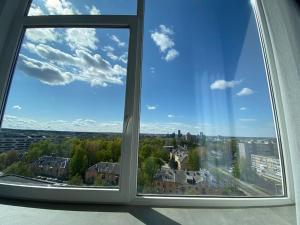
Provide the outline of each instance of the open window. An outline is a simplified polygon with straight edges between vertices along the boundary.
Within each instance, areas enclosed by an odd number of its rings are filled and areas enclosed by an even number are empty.
[[[18,0],[16,5],[7,1],[3,10],[16,15],[9,20],[10,26],[3,26],[7,38],[0,39],[0,57],[1,124],[0,139],[0,196],[55,201],[170,205],[189,206],[226,206],[277,205],[291,203],[291,187],[285,167],[288,157],[279,129],[284,125],[278,121],[274,95],[264,45],[263,34],[257,9],[253,11],[251,2],[236,0],[226,3],[220,0],[187,1],[179,0],[146,0],[144,17],[144,0],[86,1],[56,0]]]

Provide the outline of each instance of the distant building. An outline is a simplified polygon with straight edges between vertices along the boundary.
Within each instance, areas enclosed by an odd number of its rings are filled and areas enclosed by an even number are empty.
[[[48,139],[45,136],[41,135],[30,135],[11,133],[7,133],[1,132],[0,135],[0,152],[5,152],[11,150],[15,150],[24,151],[28,150],[29,146],[33,143],[39,142],[39,141]]]
[[[113,186],[114,185],[118,185],[119,178],[120,174],[120,167],[119,163],[104,162],[100,162],[88,168],[85,174],[85,182],[88,184],[94,184],[94,183],[98,178],[103,184],[104,185],[109,185]]]
[[[178,130],[178,138],[182,137],[182,135],[181,130]]]
[[[157,193],[174,194],[204,194],[208,193],[213,194],[221,194],[223,190],[216,188],[211,185],[211,180],[210,176],[211,176],[207,170],[192,171],[174,170],[167,168],[162,167],[162,169],[158,171],[154,178],[154,185]]]
[[[70,158],[59,157],[49,156],[43,156],[39,158],[39,159],[32,163],[32,171],[36,174],[38,175],[52,177],[64,180],[68,178],[68,167],[70,159]]]
[[[272,157],[279,158],[277,144],[273,142],[269,141],[258,141],[254,142],[250,141],[252,142],[242,142],[238,143],[239,153],[239,157],[242,158],[246,159],[250,164],[251,160],[251,154],[258,155],[269,157]]]
[[[177,163],[178,167],[178,170],[184,170],[189,169],[188,157],[188,153],[187,146],[181,147],[183,146],[178,145],[177,148],[178,149],[173,149],[173,150],[170,154],[170,158],[174,158]]]
[[[247,158],[246,151],[245,143],[238,143],[239,155],[240,159],[246,159]]]
[[[280,160],[276,158],[272,157],[269,157],[258,155],[251,154],[251,167],[256,170],[257,174],[264,177],[265,178],[281,183],[282,181],[282,176]]]

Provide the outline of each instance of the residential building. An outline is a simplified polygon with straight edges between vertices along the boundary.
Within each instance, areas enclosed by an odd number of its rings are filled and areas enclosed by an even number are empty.
[[[37,175],[38,175],[57,178],[61,180],[64,180],[68,178],[68,167],[70,160],[70,158],[59,157],[51,156],[43,156],[39,158],[39,159],[32,163],[32,171]]]
[[[107,186],[114,185],[118,185],[119,178],[120,174],[120,167],[119,163],[103,162],[98,162],[98,163],[88,168],[85,174],[85,182],[88,184],[94,184],[97,179],[101,182],[102,185],[109,185]]]

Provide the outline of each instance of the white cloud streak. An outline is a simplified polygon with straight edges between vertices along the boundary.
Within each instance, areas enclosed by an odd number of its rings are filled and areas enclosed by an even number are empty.
[[[18,105],[14,105],[12,108],[16,110],[21,110],[22,108],[22,107]]]
[[[224,90],[228,88],[232,88],[240,84],[243,81],[234,81],[236,80],[229,81],[221,80],[217,80],[215,81],[210,85],[210,89],[213,90]]]
[[[252,89],[248,88],[244,88],[235,95],[240,96],[245,96],[254,94],[254,91]]]
[[[247,108],[245,107],[241,107],[240,110],[243,111],[247,110]]]
[[[101,15],[101,13],[99,9],[97,8],[95,8],[97,7],[93,5],[90,9],[89,11],[90,15]]]
[[[156,110],[158,106],[159,105],[146,105],[147,109],[150,110]]]
[[[111,40],[115,42],[119,47],[125,47],[126,45],[126,43],[122,41],[115,35],[111,35],[109,36]]]
[[[74,120],[68,121],[64,120],[40,121],[34,120],[30,118],[19,117],[10,115],[4,115],[2,127],[4,128],[19,129],[47,130],[64,131],[92,132],[122,132],[123,123],[120,121],[115,121],[99,122],[95,120],[91,119],[87,119],[79,118]]]

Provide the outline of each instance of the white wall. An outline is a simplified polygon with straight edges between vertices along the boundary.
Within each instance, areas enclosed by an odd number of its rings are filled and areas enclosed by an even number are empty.
[[[300,225],[300,4],[295,0],[262,0],[262,4],[265,12],[266,22],[267,22],[272,46],[274,54],[274,60],[276,68],[283,109],[284,118],[286,130],[285,131],[287,137],[291,160],[294,182],[295,198],[297,213],[297,220]]]

